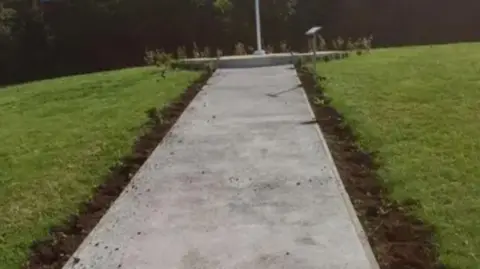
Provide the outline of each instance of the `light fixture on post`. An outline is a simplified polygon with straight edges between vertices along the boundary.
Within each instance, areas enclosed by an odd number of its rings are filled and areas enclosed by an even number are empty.
[[[319,31],[323,28],[320,26],[315,26],[311,28],[305,33],[311,40],[312,56],[312,66],[314,73],[315,77],[317,74],[316,70],[316,66],[317,54],[316,56],[317,48],[317,43],[316,45]]]
[[[255,0],[255,7],[256,27],[257,45],[257,49],[254,53],[254,55],[265,55],[265,51],[262,48],[262,41],[261,30],[260,11],[260,5],[259,1],[261,0]]]

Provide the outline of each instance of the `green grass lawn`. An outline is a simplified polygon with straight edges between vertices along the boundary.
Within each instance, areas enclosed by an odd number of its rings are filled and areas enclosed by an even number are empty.
[[[447,45],[374,50],[371,55],[351,57],[345,60],[318,64],[319,73],[327,77],[326,92],[333,100],[333,105],[346,116],[347,120],[359,134],[361,145],[367,149],[379,151],[379,157],[385,163],[379,172],[386,185],[392,189],[392,198],[398,200],[414,199],[420,202],[420,206],[414,213],[435,226],[442,261],[453,268],[466,269],[480,269],[480,44]]]
[[[163,80],[154,68],[137,68],[117,71],[70,77],[15,86],[0,88],[0,269],[17,269],[26,259],[31,241],[48,235],[48,226],[57,224],[70,214],[75,212],[79,203],[88,199],[94,186],[98,185],[110,167],[122,156],[129,153],[135,137],[141,132],[142,124],[147,121],[146,110],[153,107],[161,107],[182,93],[185,89],[199,74],[194,72],[180,71],[167,73],[167,79]]]

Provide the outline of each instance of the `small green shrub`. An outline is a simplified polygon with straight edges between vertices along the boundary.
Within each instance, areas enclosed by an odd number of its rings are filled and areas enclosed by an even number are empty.
[[[185,47],[183,46],[177,48],[176,53],[177,59],[186,59],[187,57],[187,51]]]
[[[216,57],[219,58],[223,56],[223,51],[221,49],[217,48],[216,53]]]
[[[165,53],[163,50],[157,50],[159,49],[155,50],[146,50],[144,58],[144,60],[147,65],[161,67],[161,68],[160,72],[162,77],[165,78],[167,70],[173,69],[172,68],[174,64],[173,58],[174,57],[170,54]]]
[[[362,55],[364,51],[363,43],[363,39],[362,38],[358,38],[353,44],[354,44],[356,54],[358,55]]]
[[[243,43],[239,42],[235,45],[234,50],[234,54],[237,55],[246,55],[247,53],[245,47],[245,45]]]
[[[201,56],[201,54],[198,47],[196,43],[193,43],[192,54],[193,58],[200,58]]]
[[[266,53],[269,54],[273,54],[274,52],[274,47],[271,45],[267,45],[266,49]]]
[[[371,35],[367,37],[362,37],[357,39],[353,41],[349,38],[347,42],[346,48],[348,51],[355,52],[357,56],[358,55],[362,55],[365,53],[369,53],[371,50],[372,46],[373,36]]]
[[[211,51],[209,47],[204,47],[202,55],[202,57],[209,58],[211,57]]]
[[[341,37],[337,37],[336,41],[337,43],[338,49],[341,50],[345,50],[345,40],[342,38]]]
[[[355,50],[355,46],[350,37],[349,39],[348,37],[346,45],[346,50],[349,51],[353,51]]]
[[[155,51],[147,50],[146,48],[145,52],[144,59],[145,64],[150,65],[148,66],[155,65]]]
[[[328,49],[327,46],[326,40],[320,35],[318,37],[319,45],[318,43],[319,49],[320,51],[324,51]]]
[[[339,51],[339,48],[336,40],[335,39],[331,41],[332,45],[332,48],[337,51],[338,49]]]
[[[163,49],[158,49],[156,50],[146,50],[144,58],[144,60],[147,65],[166,66],[170,66],[173,60],[173,56],[164,52]]]
[[[369,37],[365,38],[364,39],[364,46],[366,51],[368,52],[372,49],[373,35],[369,35]]]
[[[280,47],[279,45],[280,51],[280,52],[285,53],[291,52],[290,51],[290,49],[286,42],[287,41],[284,41],[280,42]]]

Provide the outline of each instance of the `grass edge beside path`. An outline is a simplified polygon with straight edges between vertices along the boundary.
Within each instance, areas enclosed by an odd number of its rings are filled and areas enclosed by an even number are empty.
[[[432,234],[431,227],[425,225],[407,213],[404,208],[388,199],[388,193],[378,178],[377,173],[378,164],[373,153],[366,151],[360,147],[352,129],[337,110],[330,105],[331,99],[325,95],[321,82],[316,81],[310,68],[298,66],[297,72],[308,97],[311,106],[334,161],[341,179],[363,228],[374,253],[379,266],[383,269],[403,269],[415,265],[415,268],[434,268],[438,262],[434,246],[431,242]]]
[[[185,90],[201,74],[197,72],[183,71],[170,71],[166,79],[162,79],[157,69],[148,67],[128,69],[55,79],[7,87],[0,92],[0,125],[7,128],[0,129],[0,137],[5,142],[0,149],[0,207],[2,214],[0,218],[0,269],[19,268],[26,259],[31,243],[48,235],[49,228],[62,222],[68,215],[77,213],[79,203],[88,200],[92,193],[92,189],[103,181],[110,168],[129,152],[134,141],[148,130],[144,124],[148,121],[146,111],[156,108],[162,108],[178,98]]]
[[[390,191],[392,200],[415,205],[413,214],[435,227],[435,241],[438,245],[441,261],[449,268],[478,269],[480,265],[480,184],[480,169],[478,165],[480,146],[480,127],[479,123],[480,91],[480,43],[397,48],[374,50],[371,54],[334,62],[317,64],[317,71],[326,78],[325,85],[326,94],[332,99],[332,105],[344,115],[348,124],[353,127],[363,148],[377,152],[382,165],[379,170],[379,175]]]

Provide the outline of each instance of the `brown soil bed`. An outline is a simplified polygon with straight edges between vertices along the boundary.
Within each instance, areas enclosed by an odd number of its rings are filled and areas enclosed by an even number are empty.
[[[79,214],[71,216],[67,222],[57,227],[52,227],[50,231],[50,238],[32,243],[30,258],[24,267],[26,269],[60,269],[76,250],[89,233],[95,226],[127,185],[138,170],[174,124],[178,118],[211,76],[212,70],[208,69],[195,81],[186,90],[176,101],[159,110],[152,108],[146,112],[150,120],[146,124],[146,132],[139,136],[132,148],[131,154],[122,158],[120,164],[111,168],[103,183],[95,190],[91,200],[82,205]]]
[[[341,114],[329,105],[330,101],[328,97],[324,96],[321,86],[321,81],[328,79],[323,77],[318,78],[320,83],[315,83],[312,73],[304,67],[297,66],[297,73],[308,95],[318,123],[322,130],[344,184],[370,242],[381,269],[421,269],[446,268],[438,262],[438,255],[433,242],[433,230],[430,226],[415,218],[409,213],[410,205],[401,205],[388,199],[388,190],[382,186],[381,181],[376,174],[376,170],[379,166],[377,159],[373,153],[364,151],[359,147],[352,129],[345,123]],[[321,100],[320,104],[312,100]]]

